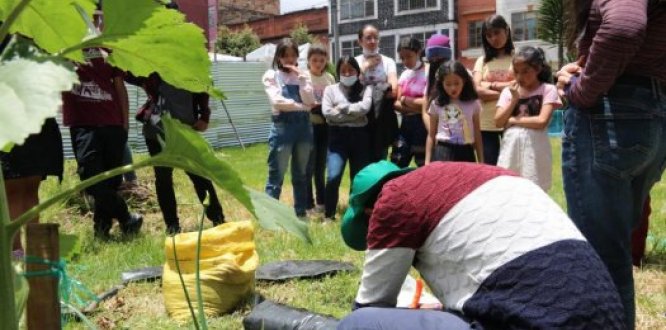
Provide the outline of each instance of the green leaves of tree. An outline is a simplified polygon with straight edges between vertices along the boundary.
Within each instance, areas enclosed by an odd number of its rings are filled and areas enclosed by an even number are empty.
[[[142,0],[122,1],[104,1],[103,9],[105,20],[101,36],[86,41],[83,45],[87,47],[101,47],[113,49],[108,59],[111,64],[127,71],[131,71],[134,75],[146,77],[153,72],[159,72],[162,79],[177,87],[195,92],[205,92],[219,98],[223,97],[222,92],[213,88],[210,73],[210,61],[205,47],[206,41],[202,30],[194,24],[186,23],[184,15],[174,10],[167,9],[155,0]]]
[[[9,33],[18,33],[34,39],[35,43],[50,53],[56,53],[61,50],[74,46],[80,43],[87,33],[88,29],[75,5],[79,6],[87,14],[92,16],[95,6],[95,0],[1,0],[0,5],[0,21],[7,21],[17,8],[21,9],[19,5],[26,6],[9,28]],[[71,59],[80,61],[84,58],[80,52],[71,52],[67,57]]]

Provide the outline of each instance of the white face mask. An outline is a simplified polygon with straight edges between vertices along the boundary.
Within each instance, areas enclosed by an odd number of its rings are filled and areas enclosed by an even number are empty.
[[[379,51],[377,47],[375,50],[369,50],[364,48],[363,51],[363,55],[366,56],[378,55],[379,53]]]
[[[353,85],[357,82],[358,78],[357,76],[340,76],[340,83],[343,85],[347,87],[351,87]]]
[[[421,67],[422,63],[420,60],[417,60],[414,65],[415,66],[409,67],[408,68],[408,69],[415,70]]]

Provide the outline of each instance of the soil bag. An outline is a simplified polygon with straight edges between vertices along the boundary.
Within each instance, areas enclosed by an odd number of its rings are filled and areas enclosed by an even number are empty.
[[[244,329],[249,330],[320,330],[335,329],[340,321],[328,315],[317,314],[303,309],[299,309],[276,303],[266,300],[255,306],[249,315],[245,317],[243,321]]]
[[[256,271],[256,280],[273,281],[281,281],[296,278],[317,278],[329,274],[334,274],[341,271],[354,271],[355,267],[350,263],[325,260],[288,260],[269,263],[262,266]]]
[[[254,230],[251,221],[238,221],[225,223],[202,232],[200,260],[200,281],[204,312],[207,316],[214,317],[230,311],[240,302],[252,293],[254,288],[254,274],[259,262],[253,237]],[[165,241],[166,262],[164,266],[162,285],[166,310],[171,317],[177,320],[186,321],[191,318],[186,299],[180,281],[176,265],[177,261],[194,308],[197,309],[197,298],[195,282],[196,250],[198,232],[176,234],[175,241],[176,258],[174,255],[174,247],[172,243],[172,237],[167,237]]]

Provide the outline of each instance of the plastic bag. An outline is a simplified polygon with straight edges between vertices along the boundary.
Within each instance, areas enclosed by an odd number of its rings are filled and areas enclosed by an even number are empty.
[[[328,260],[289,260],[273,262],[263,265],[257,270],[256,275],[257,280],[272,281],[281,281],[296,278],[318,278],[327,275],[333,275],[341,271],[354,271],[355,267],[351,263]]]
[[[259,262],[253,238],[254,229],[250,221],[228,222],[202,232],[200,263],[200,280],[204,311],[207,316],[217,316],[230,311],[241,301],[252,293],[254,288],[254,274]],[[188,306],[176,267],[171,236],[167,237],[165,243],[166,262],[164,267],[162,284],[166,310],[171,317],[177,320],[187,321],[191,318]],[[197,299],[195,281],[195,261],[198,232],[178,234],[175,238],[176,252],[180,269],[194,309],[197,310]]]
[[[299,309],[276,303],[267,300],[255,306],[249,315],[243,319],[244,330],[314,330],[335,329],[340,321],[332,317],[314,313],[303,309]]]

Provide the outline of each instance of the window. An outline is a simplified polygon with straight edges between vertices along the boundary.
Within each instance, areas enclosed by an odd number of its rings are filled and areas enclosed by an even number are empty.
[[[397,0],[397,12],[410,11],[421,10],[432,9],[436,9],[438,6],[438,0]]]
[[[432,35],[437,33],[437,31],[427,31],[425,32],[406,34],[400,35],[400,36],[399,40],[403,38],[404,37],[410,37],[418,39],[422,43],[422,47],[425,47],[428,37],[429,39]]]
[[[362,50],[358,45],[356,41],[345,41],[341,42],[341,55],[343,56],[347,55],[354,56],[354,57],[359,55],[362,54]]]
[[[395,59],[396,49],[395,39],[394,36],[383,36],[385,37],[380,37],[379,48],[379,53],[388,57],[393,58]]]
[[[513,41],[519,41],[532,40],[537,38],[536,35],[536,30],[537,14],[534,10],[530,12],[526,12],[512,13],[511,18],[511,23],[513,34]]]
[[[482,47],[482,40],[483,36],[481,30],[482,32],[483,21],[475,21],[468,24],[468,48],[478,48]]]
[[[375,0],[339,0],[340,20],[349,20],[375,16]]]

